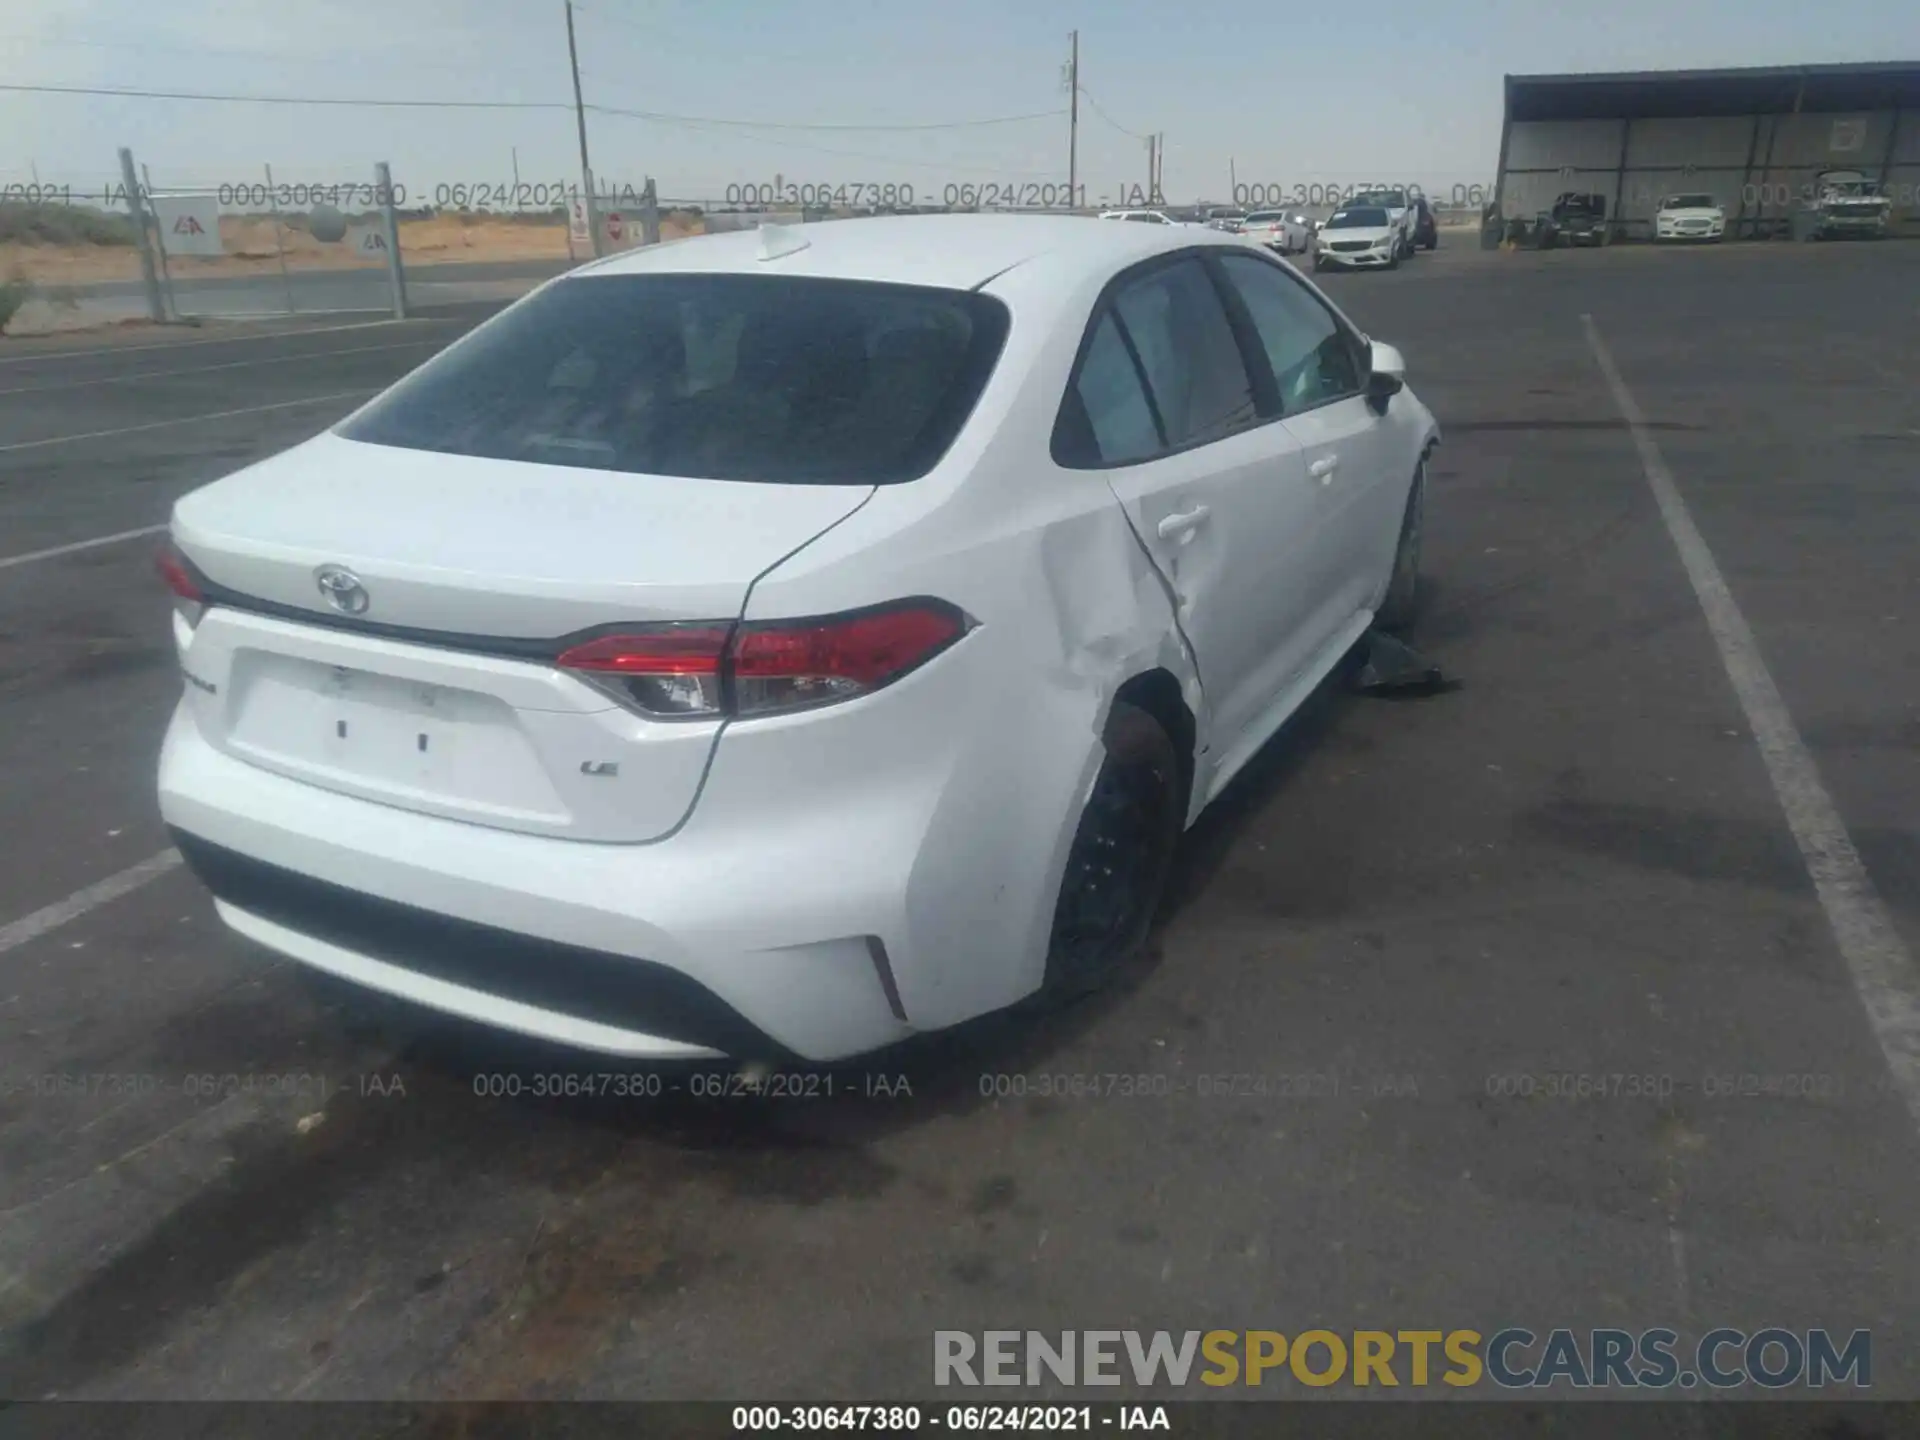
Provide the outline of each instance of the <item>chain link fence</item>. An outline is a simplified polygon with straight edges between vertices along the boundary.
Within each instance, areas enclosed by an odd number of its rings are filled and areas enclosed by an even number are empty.
[[[282,179],[264,164],[257,178],[238,177],[212,182],[154,174],[123,149],[121,197],[134,230],[148,306],[154,319],[246,318],[306,314],[407,314],[407,299],[401,237],[403,191],[391,181],[385,163],[368,166],[363,178]]]

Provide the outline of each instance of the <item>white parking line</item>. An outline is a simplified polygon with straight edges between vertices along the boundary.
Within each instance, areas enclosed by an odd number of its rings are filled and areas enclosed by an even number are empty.
[[[375,394],[380,387],[366,387],[358,389],[218,412],[212,412],[106,430],[0,445],[0,453],[12,452],[148,431],[191,423],[280,410]]]
[[[8,557],[0,557],[0,570],[102,546],[139,538],[163,532],[169,527],[164,524],[158,524]]]
[[[410,317],[404,321],[388,319],[247,334],[227,335],[141,345],[107,346],[76,350],[53,350],[0,357],[0,366],[37,362],[170,350],[216,344],[231,344],[351,331],[399,325],[449,324],[458,322],[462,317],[438,316],[434,317]]]
[[[169,848],[129,868],[76,892],[68,897],[0,928],[0,954],[4,954],[59,927],[104,904],[132,892],[181,864],[179,851]]]
[[[328,359],[333,357],[409,349],[416,349],[441,343],[436,337],[371,346],[358,346],[189,367],[135,371],[106,376],[59,381],[46,384],[0,388],[0,396],[30,394],[116,384],[137,380],[192,375],[241,368],[255,369],[266,366]]]
[[[1915,1122],[1920,1124],[1920,991],[1913,962],[1869,876],[1764,661],[1755,638],[1691,516],[1641,412],[1620,375],[1591,315],[1582,315],[1588,341],[1638,450],[1642,468],[1705,616],[1724,667],[1759,748],[1761,757],[1898,1091]]]

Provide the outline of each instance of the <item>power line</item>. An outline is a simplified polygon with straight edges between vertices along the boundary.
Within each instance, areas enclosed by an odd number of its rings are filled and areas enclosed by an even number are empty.
[[[563,102],[470,101],[401,99],[362,99],[335,97],[271,96],[199,92],[184,92],[121,88],[0,83],[0,92],[57,94],[253,104],[399,108],[519,110],[563,110],[573,108]]]
[[[1096,114],[1114,128],[1134,139],[1144,141],[1148,139],[1147,135],[1132,131],[1113,119],[1098,103],[1091,94],[1082,87],[1079,92],[1087,101]]]
[[[901,124],[860,124],[754,121],[725,118],[689,116],[632,110],[589,103],[586,108],[594,112],[665,123],[751,130],[786,130],[828,132],[875,132],[896,133],[942,131],[1028,122],[1043,119],[1056,119],[1068,112],[1060,110],[959,121]]]
[[[24,46],[78,48],[149,53],[189,55],[202,59],[215,57],[245,60],[270,65],[339,67],[340,58],[336,53],[317,56],[294,55],[264,50],[221,47],[174,45],[144,41],[125,41],[117,42],[62,36],[30,36],[17,34],[0,34],[0,42]],[[402,57],[408,70],[437,70],[472,75],[472,66]]]
[[[0,92],[58,94],[229,103],[398,108],[520,110],[564,110],[574,108],[565,102],[474,101],[254,95],[207,92],[167,91],[130,88],[0,83]],[[1067,112],[1061,110],[959,121],[906,124],[825,124],[744,120],[729,118],[676,115],[591,104],[584,107],[593,112],[662,123],[748,130],[895,133],[940,131],[991,126],[1055,118]]]

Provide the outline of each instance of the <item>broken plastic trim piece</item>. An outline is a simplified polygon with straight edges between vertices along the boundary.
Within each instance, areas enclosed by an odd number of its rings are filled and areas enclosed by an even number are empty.
[[[1458,688],[1458,682],[1448,680],[1440,667],[1400,640],[1376,630],[1369,632],[1365,640],[1365,659],[1354,680],[1354,688],[1365,694],[1384,696],[1437,695]]]
[[[763,262],[778,259],[809,248],[811,241],[801,233],[799,227],[767,223],[759,226],[760,248],[759,259]]]

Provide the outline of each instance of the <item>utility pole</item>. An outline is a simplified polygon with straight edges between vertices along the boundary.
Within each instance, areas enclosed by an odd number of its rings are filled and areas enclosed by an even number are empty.
[[[1164,132],[1157,132],[1154,155],[1153,201],[1157,204],[1164,204],[1163,178],[1164,158]]]
[[[1069,187],[1068,208],[1078,208],[1080,201],[1077,180],[1077,103],[1079,90],[1078,79],[1078,31],[1070,32],[1070,59],[1068,69],[1068,81],[1070,97],[1069,158]]]
[[[156,220],[153,233],[149,233],[147,204],[130,150],[122,146],[119,152],[123,184],[131,222],[139,252],[144,286],[151,320],[156,324],[165,323],[167,316],[164,306],[153,250],[158,225]]]
[[[1157,137],[1151,134],[1146,137],[1148,180],[1144,203],[1151,204],[1153,199],[1155,180],[1155,153]]]
[[[593,179],[589,159],[587,135],[578,61],[572,0],[565,0],[566,26],[576,112],[583,195],[591,252],[597,258],[602,254],[602,242],[595,200]]]

